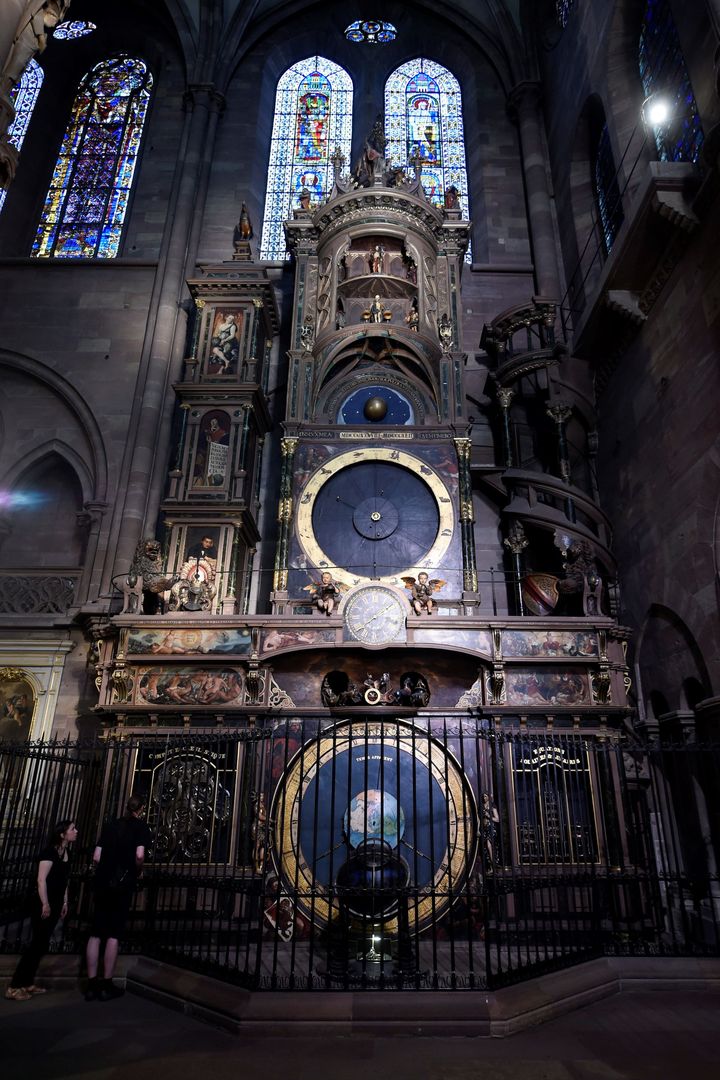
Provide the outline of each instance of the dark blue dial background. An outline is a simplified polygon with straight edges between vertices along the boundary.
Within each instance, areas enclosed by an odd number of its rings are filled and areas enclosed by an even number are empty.
[[[344,837],[343,818],[353,798],[366,790],[381,790],[394,797],[404,813],[404,833],[396,850],[409,865],[410,883],[421,888],[431,883],[447,852],[448,806],[445,794],[424,763],[409,752],[380,741],[370,741],[350,749],[341,749],[321,766],[318,774],[308,784],[301,798],[299,828],[301,856],[318,883],[327,886],[335,882],[339,870],[353,850]],[[377,754],[384,760],[357,760]]]
[[[412,422],[414,418],[410,404],[402,395],[387,387],[380,385],[369,385],[356,390],[342,405],[339,412],[338,422],[343,424],[380,426],[395,425],[404,425]],[[364,408],[368,400],[374,397],[379,397],[385,400],[387,404],[387,414],[380,420],[372,421],[365,417]]]
[[[416,565],[432,547],[436,539],[439,526],[439,515],[435,499],[430,489],[421,478],[401,466],[382,461],[366,461],[343,469],[330,478],[318,492],[312,517],[314,537],[332,566],[342,567],[362,577],[380,577],[391,576]],[[393,531],[376,539],[366,535],[370,530],[358,525],[356,512],[361,505],[368,517],[374,506],[383,514],[389,501],[397,512],[398,522]]]

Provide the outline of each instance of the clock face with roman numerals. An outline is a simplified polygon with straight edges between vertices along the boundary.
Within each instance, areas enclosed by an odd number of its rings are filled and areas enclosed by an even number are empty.
[[[321,570],[327,566],[339,582],[350,585],[373,581],[399,585],[401,576],[415,576],[423,570],[437,570],[453,538],[455,516],[451,497],[440,475],[422,460],[402,450],[374,447],[341,453],[326,463],[311,476],[299,497],[296,524],[298,537],[310,564]]]
[[[348,633],[352,638],[369,645],[381,645],[402,639],[405,631],[407,608],[403,602],[391,589],[381,586],[370,585],[359,589],[349,596],[344,609],[344,621]]]
[[[322,926],[339,917],[338,883],[343,882],[348,864],[356,873],[365,853],[382,849],[401,869],[414,900],[406,907],[410,929],[441,920],[472,869],[477,851],[477,806],[469,784],[454,756],[425,730],[403,721],[371,721],[363,719],[341,722],[310,739],[289,764],[274,793],[271,814],[273,825],[273,858],[286,887],[304,916]],[[383,920],[387,932],[392,933],[392,911]]]

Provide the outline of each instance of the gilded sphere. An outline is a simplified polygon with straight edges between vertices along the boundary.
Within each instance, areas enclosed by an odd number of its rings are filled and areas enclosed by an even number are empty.
[[[366,402],[363,410],[365,418],[372,422],[379,422],[386,416],[388,409],[387,401],[383,398],[378,396],[373,396]]]

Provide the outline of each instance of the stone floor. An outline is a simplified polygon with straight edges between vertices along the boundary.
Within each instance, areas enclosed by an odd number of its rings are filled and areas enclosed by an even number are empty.
[[[76,990],[57,990],[22,1004],[0,1000],[0,1077],[4,1080],[120,1080],[178,1080],[196,1077],[211,1080],[273,1080],[282,1076],[292,1080],[516,1080],[718,1080],[720,1076],[720,994],[700,991],[627,992],[604,999],[548,1023],[504,1039],[457,1037],[292,1036],[234,1035],[129,993],[114,1002],[86,1004]]]

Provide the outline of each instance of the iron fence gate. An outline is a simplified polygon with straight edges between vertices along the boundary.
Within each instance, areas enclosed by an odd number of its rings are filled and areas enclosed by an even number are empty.
[[[635,746],[624,739],[586,735],[577,730],[496,732],[478,717],[401,720],[373,715],[334,722],[325,717],[282,720],[270,728],[163,735],[158,731],[88,743],[0,744],[0,937],[4,951],[18,951],[25,934],[38,852],[54,820],[74,817],[81,833],[73,855],[73,908],[55,946],[69,952],[82,950],[90,911],[92,851],[103,821],[119,815],[130,792],[144,794],[154,843],[133,909],[131,934],[124,946],[255,989],[493,988],[602,954],[717,955],[720,950],[717,856],[720,827],[718,748],[710,745]]]

